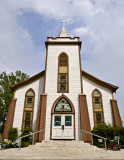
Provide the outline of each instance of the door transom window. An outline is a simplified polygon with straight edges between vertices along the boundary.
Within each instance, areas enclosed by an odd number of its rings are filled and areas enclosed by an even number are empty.
[[[70,104],[65,98],[61,98],[57,103],[55,107],[54,112],[72,112],[72,109]]]

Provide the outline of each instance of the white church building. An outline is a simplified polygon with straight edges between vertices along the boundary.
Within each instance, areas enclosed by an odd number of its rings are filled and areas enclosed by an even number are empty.
[[[82,140],[85,142],[91,142],[91,136],[87,134],[81,133],[81,130],[91,132],[92,129],[100,124],[109,124],[113,126],[122,127],[122,123],[118,107],[117,102],[114,98],[113,93],[119,88],[112,84],[105,82],[82,70],[81,63],[81,57],[80,52],[82,43],[79,37],[70,37],[64,25],[63,26],[60,33],[56,38],[51,37],[47,37],[47,41],[45,42],[46,48],[46,57],[45,70],[29,78],[28,79],[12,85],[10,87],[14,92],[14,96],[10,104],[6,122],[4,129],[3,135],[2,139],[8,139],[8,135],[10,127],[17,128],[19,132],[23,131],[26,128],[30,128],[34,131],[37,131],[45,129],[45,131],[35,135],[34,141],[39,142],[43,140],[43,137],[45,140],[64,139],[69,139]]]

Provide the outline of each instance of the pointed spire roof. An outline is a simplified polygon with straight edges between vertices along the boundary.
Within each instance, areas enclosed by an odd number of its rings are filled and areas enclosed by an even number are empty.
[[[62,21],[63,25],[63,26],[58,36],[59,37],[70,37],[70,35],[69,35],[67,30],[65,26],[66,21],[64,20]]]

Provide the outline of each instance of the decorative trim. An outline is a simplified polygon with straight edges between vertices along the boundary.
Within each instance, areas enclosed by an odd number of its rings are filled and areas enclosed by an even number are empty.
[[[74,42],[66,42],[68,41],[65,42],[61,41],[63,42],[58,42],[52,41],[54,42],[50,41],[46,41],[45,43],[46,47],[49,45],[79,45],[81,47],[82,42],[78,41],[74,41],[76,42],[72,41]]]
[[[35,132],[41,130],[45,129],[46,117],[46,112],[47,98],[47,94],[42,94],[41,93],[40,98],[39,106],[37,114],[37,119],[36,123]],[[39,142],[41,142],[43,139],[43,134],[46,132],[41,132],[36,134],[35,133],[34,139],[34,143]]]
[[[112,99],[114,99],[114,95],[112,91]]]
[[[93,94],[96,90],[100,95],[99,99],[100,97],[101,99],[101,111],[99,112],[102,112],[103,118],[103,125],[105,123],[104,120],[104,113],[103,106],[102,95],[100,91],[96,88],[97,89],[94,89],[91,96],[92,96],[92,104],[93,110],[94,124],[94,128],[95,126],[95,112],[98,112],[96,111],[95,111],[94,107],[93,98]]]
[[[51,120],[50,133],[50,139],[52,139],[52,127],[53,115],[56,114],[73,114],[74,116],[74,140],[76,138],[75,135],[75,109],[73,104],[69,98],[63,94],[61,96],[56,99],[52,106],[51,111]],[[62,98],[68,99],[67,100],[70,104],[72,108],[72,112],[54,112],[54,108],[56,105],[56,103]]]
[[[123,127],[121,118],[120,113],[118,108],[117,101],[113,99],[110,99],[112,110],[113,115],[114,125],[117,127]]]
[[[13,98],[10,103],[8,111],[7,118],[5,123],[4,132],[3,130],[2,140],[7,139],[8,139],[9,135],[9,130],[12,128],[13,124],[15,110],[16,104],[17,99]]]
[[[40,125],[41,111],[42,104],[41,106],[42,102],[42,95],[40,95],[39,107],[38,108],[37,117],[35,129],[35,132],[39,131]],[[39,133],[38,133],[34,135],[34,143],[38,142],[39,141],[38,137],[39,139]]]
[[[63,52],[59,54],[58,59],[58,73],[57,86],[57,93],[69,93],[69,57],[67,53]],[[61,54],[63,54],[64,53],[66,55],[68,60],[66,61],[68,61],[67,64],[68,62],[67,69],[67,73],[68,71],[67,76],[67,91],[66,92],[64,91],[65,92],[59,91],[59,66],[60,62],[59,61]]]
[[[41,130],[45,129],[46,118],[46,114],[47,100],[47,94],[42,94],[41,97],[41,106],[40,119],[39,130]],[[38,140],[40,143],[43,139],[43,134],[46,132],[40,132],[39,135]],[[45,136],[44,137],[45,139]]]
[[[91,132],[91,128],[90,123],[89,114],[87,104],[86,95],[82,94],[79,94],[79,99],[80,113],[80,124],[81,130],[88,131],[86,132]],[[82,139],[85,143],[86,142],[91,143],[91,135],[81,132],[83,133],[81,133]]]
[[[61,39],[68,39],[73,40],[77,38],[78,38],[79,41],[79,37],[54,37],[56,38],[52,37],[47,37],[47,40],[49,40],[49,38],[54,39],[52,40]]]
[[[72,112],[52,112],[54,113],[50,113],[53,114],[75,114]]]
[[[13,99],[15,98],[16,90],[14,90]]]
[[[23,127],[24,123],[24,114],[26,110],[25,111],[26,105],[26,101],[27,93],[31,90],[34,94],[33,98],[34,96],[33,102],[32,113],[32,117],[31,128],[32,130],[33,123],[33,119],[34,109],[35,95],[35,91],[31,88],[27,90],[25,94],[25,99],[24,104],[23,115],[22,124],[21,131],[25,130],[24,129]]]
[[[45,93],[45,89],[46,81],[46,76],[47,68],[47,64],[48,52],[48,46],[46,46],[46,57],[45,68],[44,81],[44,86],[43,93]]]
[[[82,79],[82,70],[81,61],[81,57],[80,52],[81,46],[78,46],[79,55],[79,59],[80,71],[80,76],[81,88],[81,94],[83,94],[83,90]]]

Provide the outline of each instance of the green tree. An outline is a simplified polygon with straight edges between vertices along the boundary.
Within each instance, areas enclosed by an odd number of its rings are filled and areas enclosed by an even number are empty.
[[[27,73],[23,73],[20,71],[16,71],[15,73],[11,72],[10,74],[5,73],[7,72],[2,72],[0,75],[0,132],[4,131],[3,130],[3,129],[5,122],[9,106],[10,102],[13,97],[14,92],[9,88],[9,85],[11,85],[19,82],[28,78],[29,78],[29,75],[25,74]]]

